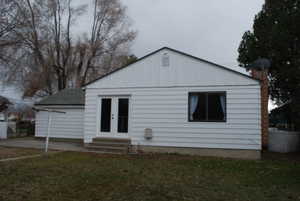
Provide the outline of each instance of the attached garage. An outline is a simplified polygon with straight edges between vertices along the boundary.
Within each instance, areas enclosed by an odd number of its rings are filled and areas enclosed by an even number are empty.
[[[52,114],[50,129],[52,138],[73,139],[83,139],[84,108],[85,96],[85,92],[81,89],[65,89],[54,95],[48,97],[35,104],[36,108],[46,109],[50,109],[60,111],[65,113],[58,113],[52,112],[51,116]],[[49,111],[39,111],[36,115],[36,128],[35,137],[47,137],[49,115]]]

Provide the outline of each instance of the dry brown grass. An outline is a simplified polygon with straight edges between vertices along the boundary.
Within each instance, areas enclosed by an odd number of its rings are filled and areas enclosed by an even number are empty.
[[[41,153],[41,150],[24,148],[19,148],[3,147],[0,146],[0,160],[2,159],[13,158],[23,156],[25,156],[39,154]]]
[[[106,155],[70,152],[65,152],[45,157],[0,163],[0,200],[10,201],[23,200],[38,201],[42,200],[53,201],[128,201],[167,201],[171,200],[210,201],[242,201],[246,200],[265,201],[277,201],[300,200],[300,163],[295,161],[270,159],[253,161],[247,160],[237,160],[190,156],[172,155],[144,155],[140,156]]]

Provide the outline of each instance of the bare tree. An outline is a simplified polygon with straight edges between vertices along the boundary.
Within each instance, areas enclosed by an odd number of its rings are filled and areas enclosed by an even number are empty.
[[[121,55],[126,55],[128,51],[126,51],[128,46],[132,40],[134,40],[136,36],[136,32],[129,30],[130,23],[126,14],[126,8],[121,4],[119,0],[95,0],[94,5],[93,18],[91,30],[88,37],[85,37],[83,41],[79,41],[77,45],[77,53],[76,57],[77,63],[75,66],[76,78],[76,82],[77,86],[83,86],[85,83],[98,76],[120,66],[121,65],[116,65],[112,66],[112,61],[117,59]]]
[[[121,55],[128,55],[128,47],[130,43],[135,37],[136,33],[129,30],[130,24],[125,12],[126,8],[121,4],[119,0],[94,0],[94,13],[92,24],[91,31],[79,37],[79,39],[73,39],[74,35],[71,28],[76,21],[77,17],[84,13],[86,6],[73,7],[71,0],[19,0],[14,2],[18,15],[18,25],[11,28],[4,41],[8,43],[13,42],[11,45],[0,47],[5,53],[1,60],[6,67],[6,70],[2,70],[2,74],[6,73],[7,80],[18,80],[24,88],[24,95],[29,96],[36,95],[37,93],[50,94],[68,87],[68,83],[72,83],[78,87],[82,86],[88,81],[120,65],[112,65],[113,61]]]
[[[9,1],[0,0],[0,51],[0,61],[2,61],[7,62],[8,60],[5,54],[10,52],[6,51],[2,51],[6,48],[17,45],[20,41],[15,39],[11,41],[11,36],[13,32],[13,30],[20,26],[20,14],[18,11],[17,3],[13,0]]]
[[[4,40],[11,31],[18,26],[18,16],[17,9],[16,5],[14,1],[7,1],[1,0],[0,3],[0,45],[1,47],[5,46],[10,45],[9,43],[5,43],[5,40]]]
[[[17,12],[19,15],[18,21],[20,26],[14,27],[5,39],[5,43],[10,43],[13,45],[6,46],[2,46],[1,49],[4,54],[1,60],[3,65],[6,67],[7,80],[18,80],[25,89],[25,93],[33,94],[41,89],[45,90],[50,95],[53,91],[53,77],[49,61],[50,61],[47,56],[49,46],[51,46],[51,27],[49,26],[51,17],[48,6],[46,1],[39,0],[35,1],[27,0],[20,0],[14,2],[16,6]]]

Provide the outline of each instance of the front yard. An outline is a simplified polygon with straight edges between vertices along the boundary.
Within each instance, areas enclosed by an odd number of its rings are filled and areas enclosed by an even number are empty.
[[[176,200],[180,201],[187,200],[193,201],[200,200],[208,201],[223,200],[253,200],[257,201],[264,200],[280,201],[291,200],[300,200],[300,161],[285,160],[275,161],[270,159],[259,161],[236,160],[173,155],[124,156],[99,155],[86,153],[64,152],[45,157],[0,163],[0,200],[11,201],[38,201],[42,200],[69,201],[98,201],[114,200],[143,201],[148,200],[159,201]]]

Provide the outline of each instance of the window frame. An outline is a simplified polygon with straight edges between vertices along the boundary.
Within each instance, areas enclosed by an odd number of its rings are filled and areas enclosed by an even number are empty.
[[[223,123],[227,122],[227,95],[226,91],[201,91],[197,92],[189,92],[188,95],[188,122],[206,122],[219,123]],[[225,96],[225,115],[224,120],[208,120],[208,101],[207,101],[209,93],[210,94],[221,94]],[[190,117],[190,107],[191,105],[190,100],[191,102],[190,96],[194,95],[198,95],[199,94],[205,94],[206,102],[206,108],[205,106],[206,113],[205,115],[206,119],[204,120],[191,120]]]

